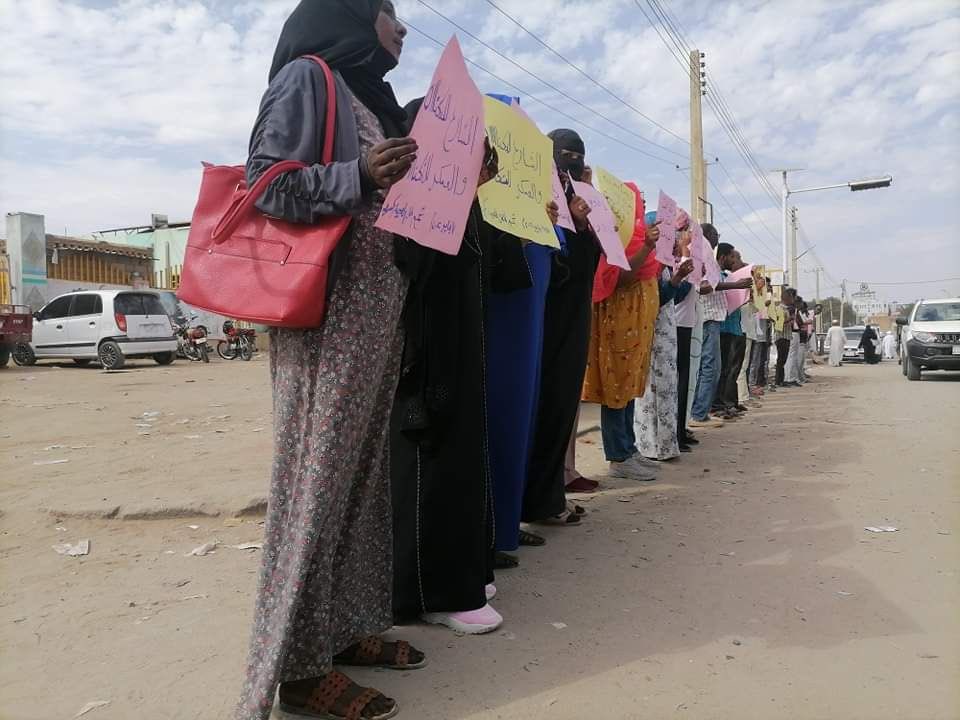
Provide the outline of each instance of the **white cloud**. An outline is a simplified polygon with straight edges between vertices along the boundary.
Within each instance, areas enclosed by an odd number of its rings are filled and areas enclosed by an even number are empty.
[[[6,0],[0,13],[0,87],[0,210],[45,212],[53,229],[77,232],[145,222],[152,211],[186,219],[195,199],[200,161],[242,162],[277,36],[295,0],[121,0]],[[956,48],[960,19],[957,4],[940,0],[849,0],[729,0],[667,0],[688,39],[707,54],[707,64],[763,169],[786,165],[808,167],[794,182],[812,185],[889,172],[895,176],[894,189],[853,195],[839,191],[797,197],[806,231],[833,277],[853,277],[868,270],[883,281],[931,270],[899,263],[907,237],[921,237],[941,248],[937,261],[944,275],[960,275],[960,259],[951,204],[960,186],[960,52]],[[686,204],[689,180],[672,165],[688,166],[686,144],[655,127],[594,86],[484,2],[429,0],[430,4],[576,100],[570,101],[468,38],[460,37],[468,55],[512,83],[621,142],[582,127],[525,97],[524,104],[544,129],[571,124],[584,132],[591,161],[641,185],[650,195],[662,186]],[[688,135],[688,79],[634,3],[622,0],[495,0],[505,11],[633,105],[682,137]],[[719,167],[710,167],[711,178],[737,210],[733,212],[711,187],[711,198],[727,222],[726,236],[762,259],[779,258],[779,213],[739,156],[707,104],[704,121],[707,152],[720,157],[736,184]],[[440,49],[412,31],[401,67],[389,76],[402,103],[423,92]],[[455,30],[417,0],[400,0],[399,14],[444,42]],[[473,75],[482,90],[508,90],[478,70]],[[645,148],[669,161],[660,163],[625,147]],[[682,154],[674,155],[640,141],[633,132]],[[630,131],[613,126],[584,107],[589,106]]]

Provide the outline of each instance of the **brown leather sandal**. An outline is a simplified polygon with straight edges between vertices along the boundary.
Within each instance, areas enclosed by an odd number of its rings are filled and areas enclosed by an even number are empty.
[[[321,678],[317,678],[283,683],[279,687],[280,709],[285,713],[324,720],[388,720],[398,715],[399,707],[394,700],[373,689],[361,687],[341,673],[334,671]],[[380,705],[379,711],[372,709]]]
[[[377,636],[370,636],[351,646],[334,657],[334,663],[339,665],[369,667],[378,667],[395,670],[406,670],[419,669],[425,667],[427,663],[425,655],[404,641],[388,642]]]

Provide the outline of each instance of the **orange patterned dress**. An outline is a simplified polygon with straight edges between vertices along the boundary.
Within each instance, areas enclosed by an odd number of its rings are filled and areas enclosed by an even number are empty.
[[[658,280],[654,277],[616,290],[609,298],[593,304],[592,326],[587,369],[582,394],[582,401],[599,403],[613,409],[622,409],[631,401],[642,396],[646,388],[659,305]]]

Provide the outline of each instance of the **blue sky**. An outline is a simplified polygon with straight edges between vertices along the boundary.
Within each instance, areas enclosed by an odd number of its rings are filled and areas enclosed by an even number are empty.
[[[650,22],[659,8],[668,13],[687,44],[706,52],[709,97],[730,109],[759,168],[805,167],[791,183],[806,187],[892,173],[894,188],[855,194],[839,190],[795,196],[802,227],[801,258],[801,290],[813,296],[813,266],[824,265],[823,295],[836,293],[838,281],[886,283],[960,277],[956,203],[960,182],[960,4],[951,0],[824,1],[757,0],[495,0],[495,4],[655,124],[590,82],[483,0],[426,0],[430,5],[536,76],[529,74],[456,29],[418,0],[397,0],[398,12],[416,28],[443,41],[458,31],[466,55],[523,91],[470,67],[481,90],[516,93],[542,130],[571,125],[585,137],[589,161],[638,184],[650,196],[662,188],[689,206],[689,182],[681,168],[689,167],[689,79]],[[0,50],[0,210],[44,213],[49,232],[80,233],[147,222],[152,211],[188,220],[196,194],[200,161],[242,163],[276,38],[293,1],[148,0],[6,0],[0,9],[0,29],[9,41]],[[723,239],[738,245],[747,260],[779,264],[780,212],[705,102],[704,128],[712,182],[709,191]],[[423,93],[441,48],[412,29],[400,67],[389,76],[402,102]],[[887,299],[909,301],[923,295],[960,294],[960,280],[933,284],[874,286]],[[531,95],[578,120],[560,116]]]

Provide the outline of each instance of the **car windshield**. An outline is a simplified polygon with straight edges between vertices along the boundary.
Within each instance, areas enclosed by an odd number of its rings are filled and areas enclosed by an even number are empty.
[[[858,329],[854,330],[846,329],[845,334],[848,341],[854,341],[859,342],[861,339],[864,331]]]
[[[960,302],[952,302],[948,303],[927,303],[921,304],[917,310],[914,320],[920,322],[960,321]]]

